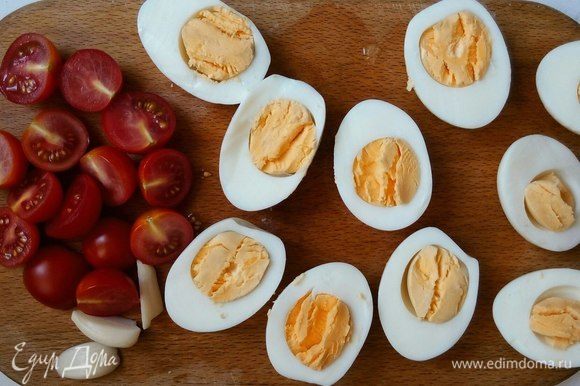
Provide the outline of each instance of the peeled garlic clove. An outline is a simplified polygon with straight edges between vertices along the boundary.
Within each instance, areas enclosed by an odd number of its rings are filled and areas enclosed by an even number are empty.
[[[71,319],[83,334],[94,341],[110,347],[128,348],[134,345],[137,341],[140,334],[141,330],[133,320],[122,317],[100,317],[88,315],[76,309],[72,314]]]
[[[71,347],[59,355],[57,361],[56,370],[61,378],[73,379],[78,380],[99,378],[112,372],[120,365],[120,357],[116,348],[109,347],[96,342],[88,342]]]
[[[142,328],[145,329],[149,328],[153,319],[164,311],[163,303],[157,279],[155,268],[152,266],[144,264],[137,260],[137,269],[140,293],[140,300],[142,324]]]

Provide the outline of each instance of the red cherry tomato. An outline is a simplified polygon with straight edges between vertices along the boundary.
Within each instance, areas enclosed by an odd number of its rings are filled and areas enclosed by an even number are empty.
[[[46,100],[53,92],[56,87],[58,75],[61,67],[61,58],[54,44],[44,36],[33,33],[28,33],[20,36],[9,47],[2,61],[0,68],[0,91],[9,101],[19,104],[32,104]]]
[[[66,170],[74,166],[85,152],[89,143],[89,136],[85,125],[77,118],[67,111],[58,109],[46,109],[39,113],[24,132],[22,141],[24,153],[30,162],[37,167],[46,171],[57,172]]]
[[[194,232],[191,223],[182,215],[172,210],[166,209],[152,209],[142,214],[135,222],[131,231],[131,249],[136,258],[146,264],[153,265],[157,265],[173,261],[193,239]]]
[[[87,314],[97,316],[117,316],[126,313],[139,304],[139,295],[134,282],[127,275],[120,271],[112,269],[103,268],[95,270],[84,277],[77,286],[76,295],[78,309]]]
[[[16,187],[10,190],[7,201],[10,208],[20,217],[32,223],[37,223],[46,221],[54,217],[60,208],[63,198],[63,192],[62,187],[58,179],[53,173],[35,169],[26,176],[23,182]]]
[[[140,189],[147,203],[152,206],[169,207],[173,207],[179,204],[186,196],[191,188],[192,180],[192,170],[191,165],[186,155],[178,151],[171,149],[162,149],[153,152],[146,156],[141,162],[139,166],[139,177]]]
[[[6,267],[12,267],[20,265],[29,260],[36,252],[39,246],[40,238],[37,227],[27,221],[20,218],[10,210],[6,208],[0,208],[0,263]]]
[[[136,261],[130,249],[130,241],[131,225],[124,221],[114,218],[106,218],[99,221],[96,225],[83,240],[82,248],[84,256],[91,265],[96,268],[110,268],[122,270],[128,269],[134,266]]]
[[[73,181],[66,193],[63,205],[56,216],[46,225],[45,232],[50,237],[68,240],[77,238],[86,234],[97,222],[100,215],[102,204],[102,198],[100,188],[93,178],[85,174],[79,174]]]
[[[54,245],[41,248],[36,255],[24,268],[24,283],[28,291],[36,300],[49,307],[64,310],[73,308],[76,303],[76,288],[81,279],[90,271],[90,267],[80,254],[71,251],[61,246]]]
[[[164,146],[169,140],[173,134],[176,123],[175,115],[171,107],[165,99],[153,93],[133,92],[125,92],[115,97],[110,105],[103,111],[102,122],[105,134],[109,142],[114,146],[129,153],[141,154]]]
[[[117,206],[125,203],[131,197],[135,190],[137,185],[137,172],[133,160],[127,156],[124,152],[110,146],[102,146],[92,150],[81,158],[80,165],[84,172],[90,175],[100,182],[104,189],[104,193],[103,197],[106,203],[111,206]]]
[[[107,107],[110,102],[116,94],[121,88],[123,79],[121,69],[115,60],[105,52],[95,49],[83,49],[76,52],[66,60],[62,70],[60,81],[60,88],[63,95],[67,102],[72,106],[77,109],[88,112],[95,112],[100,111]]]
[[[9,188],[19,183],[25,175],[28,163],[24,154],[20,141],[11,134],[0,129],[0,188]]]

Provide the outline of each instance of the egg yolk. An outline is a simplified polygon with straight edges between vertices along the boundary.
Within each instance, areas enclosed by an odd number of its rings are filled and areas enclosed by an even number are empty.
[[[575,203],[572,195],[565,185],[555,173],[551,172],[539,176],[526,187],[524,194],[524,199],[525,205],[528,215],[534,223],[549,230],[557,232],[566,230],[571,227],[575,220],[574,215],[574,209]]]
[[[345,345],[349,342],[352,330],[350,312],[348,306],[335,296],[323,293],[315,295],[310,291],[297,301],[287,317],[285,329],[286,341],[293,354],[305,365],[316,370],[322,370],[336,360],[340,355]]]
[[[560,349],[566,349],[572,345],[580,342],[580,301],[576,300],[558,297],[551,297],[543,300],[535,304],[532,309],[530,319],[530,327],[533,332],[542,336],[545,342],[554,347]]]
[[[280,99],[271,102],[264,107],[254,123],[250,133],[249,142],[249,148],[252,160],[255,166],[265,173],[277,176],[294,174],[299,170],[308,166],[315,152],[316,144],[316,128],[312,115],[306,107],[298,102],[290,100]]]
[[[250,293],[260,282],[270,262],[269,255],[265,247],[255,240],[232,231],[228,231],[217,235],[204,245],[194,259],[191,266],[191,274],[194,284],[206,295],[216,302],[229,302]]]
[[[415,154],[404,140],[389,137],[376,140],[366,145],[359,153],[353,162],[353,173],[356,192],[361,199],[373,205],[388,207],[409,203],[417,191],[419,183],[419,164]]]
[[[474,14],[464,11],[450,15],[432,26],[423,33],[420,39],[420,53],[423,66],[433,79],[444,85],[452,87],[461,87],[468,86],[483,78],[488,69],[491,57],[492,46],[487,28]]]
[[[414,257],[410,263],[406,279],[407,292],[416,316],[425,320],[436,323],[443,323],[450,320],[458,314],[464,302],[468,287],[468,275],[465,266],[452,254],[447,250],[437,246],[430,245],[421,249]]]
[[[201,11],[193,17],[182,27],[181,34],[182,43],[188,60],[188,65],[199,73],[213,80],[218,82],[230,79],[237,76],[249,67],[254,57],[254,41],[252,32],[246,19],[224,7],[214,7]]]

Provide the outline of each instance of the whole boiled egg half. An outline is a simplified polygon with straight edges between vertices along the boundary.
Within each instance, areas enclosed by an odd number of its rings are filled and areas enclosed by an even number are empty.
[[[573,368],[580,367],[580,270],[562,268],[541,270],[526,274],[514,280],[505,286],[497,295],[493,304],[493,318],[498,329],[508,344],[521,354],[532,360],[538,361],[557,367]]]
[[[387,262],[379,285],[378,300],[379,317],[386,336],[390,343],[397,352],[406,358],[417,361],[423,361],[439,356],[455,345],[467,328],[473,315],[477,299],[479,280],[479,266],[477,260],[469,256],[448,236],[437,228],[430,227],[419,230],[408,237],[397,247]]]
[[[196,332],[213,332],[230,328],[246,320],[256,313],[273,295],[283,276],[286,258],[284,244],[279,238],[241,219],[230,218],[212,225],[197,236],[172,265],[166,280],[165,291],[166,308],[171,319],[178,325],[185,329]]]
[[[306,174],[320,143],[324,128],[326,116],[325,100],[315,89],[306,83],[278,75],[271,75],[259,84],[240,105],[232,118],[223,140],[219,159],[219,177],[224,194],[231,203],[238,208],[247,211],[255,211],[265,209],[275,205],[287,198],[298,186]]]
[[[432,191],[432,175],[429,157],[424,139],[420,130],[416,124],[405,112],[393,105],[379,100],[366,100],[353,107],[344,118],[336,135],[334,153],[334,168],[335,182],[342,200],[353,215],[366,224],[377,229],[390,231],[405,228],[421,217],[430,202]]]
[[[367,337],[372,322],[373,310],[372,294],[364,275],[354,266],[344,263],[328,263],[313,268],[299,275],[278,297],[268,315],[266,331],[266,343],[268,356],[275,370],[284,377],[299,381],[322,385],[330,385],[336,383],[346,374],[358,355]]]
[[[529,135],[514,142],[506,151],[498,167],[497,185],[500,202],[506,216],[513,227],[523,238],[539,247],[556,252],[569,250],[580,244],[580,162],[574,153],[563,144],[552,138],[542,135]]]
[[[552,50],[543,58],[538,67],[536,75],[536,85],[538,93],[543,104],[550,115],[563,126],[576,134],[580,134],[580,39],[560,46]]]
[[[269,50],[260,32],[250,19],[218,0],[181,0],[177,1],[155,0],[146,0],[140,8],[137,20],[138,32],[144,48],[158,69],[175,84],[194,96],[212,103],[225,104],[239,104],[257,84],[265,77],[271,61]]]
[[[404,54],[408,78],[408,90],[414,89],[418,97],[429,110],[440,119],[454,126],[469,129],[479,128],[488,124],[496,118],[504,107],[509,94],[511,79],[510,59],[502,34],[493,18],[483,5],[474,0],[442,0],[418,13],[408,24],[404,44]]]

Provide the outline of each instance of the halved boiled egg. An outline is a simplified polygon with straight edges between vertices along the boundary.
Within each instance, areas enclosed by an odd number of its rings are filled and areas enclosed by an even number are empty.
[[[178,1],[146,0],[140,8],[137,22],[140,39],[146,51],[160,71],[174,83],[196,97],[212,103],[227,104],[239,104],[248,94],[265,76],[269,67],[271,58],[267,45],[256,26],[250,20],[219,0],[182,0]]]
[[[342,199],[353,215],[366,224],[380,230],[396,230],[404,228],[415,222],[424,213],[431,199],[432,187],[432,177],[430,161],[425,142],[418,126],[405,112],[395,106],[381,100],[366,100],[353,107],[344,118],[336,135],[334,153],[334,167],[335,181]]]
[[[536,85],[538,93],[543,104],[550,115],[563,126],[576,134],[580,134],[580,40],[567,43],[556,48],[551,51],[543,58],[538,67],[536,75]]]
[[[498,116],[507,101],[511,80],[511,68],[509,55],[502,34],[490,13],[476,0],[443,0],[419,12],[410,22],[407,28],[404,45],[405,62],[409,79],[408,90],[414,89],[418,97],[429,110],[440,119],[452,125],[469,129],[479,128],[488,124]]]
[[[286,256],[283,242],[276,236],[260,229],[248,222],[235,218],[229,218],[211,226],[198,235],[174,262],[167,277],[165,288],[165,299],[167,312],[174,322],[183,328],[196,332],[212,332],[227,329],[245,321],[253,315],[271,298],[279,284],[284,272]]]
[[[569,368],[580,367],[580,270],[568,269],[546,269],[526,274],[508,283],[497,295],[493,304],[493,317],[496,325],[504,339],[517,351],[528,358],[558,367],[564,367]]]
[[[378,306],[381,323],[388,340],[395,350],[408,359],[419,361],[431,359],[449,350],[461,337],[467,328],[473,315],[477,299],[479,279],[479,266],[477,260],[467,255],[452,239],[439,229],[431,227],[422,229],[409,236],[397,247],[386,264],[379,286],[378,299]]]
[[[231,121],[222,143],[219,168],[220,182],[225,195],[232,204],[241,210],[256,211],[271,207],[286,199],[297,187],[306,174],[319,145],[324,129],[326,114],[324,99],[316,90],[306,83],[277,75],[271,75],[258,85],[239,106]]]
[[[497,183],[500,202],[507,218],[517,232],[528,241],[542,248],[553,251],[565,251],[576,247],[580,242],[580,207],[580,162],[573,152],[560,142],[543,135],[529,135],[514,142],[505,153],[499,165]]]
[[[266,342],[269,359],[278,373],[290,379],[323,385],[330,385],[336,383],[346,374],[358,355],[367,337],[372,320],[373,310],[372,295],[367,281],[362,273],[354,266],[344,263],[328,263],[313,268],[299,275],[278,297],[269,313],[266,331]]]

